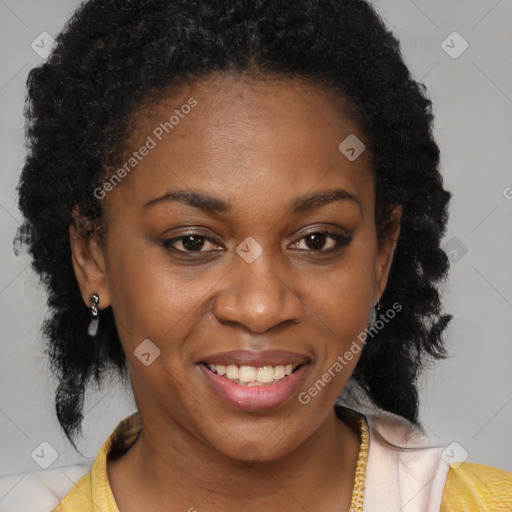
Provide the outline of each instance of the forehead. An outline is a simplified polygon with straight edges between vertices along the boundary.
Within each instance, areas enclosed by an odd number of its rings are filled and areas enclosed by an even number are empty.
[[[194,125],[194,134],[187,133],[186,127],[173,130],[172,135],[184,137],[193,135],[205,141],[230,135],[240,141],[243,136],[252,137],[270,135],[273,129],[292,128],[296,136],[302,134],[310,138],[319,127],[337,133],[338,137],[346,133],[360,132],[356,117],[356,111],[345,97],[331,89],[306,80],[277,76],[248,77],[235,75],[214,74],[181,87],[172,92],[160,91],[157,96],[148,98],[133,116],[135,129],[147,133],[158,119],[168,120],[175,112],[183,120],[183,113],[176,112],[185,109],[188,120],[184,125]],[[186,104],[193,97],[197,105],[190,116]],[[239,130],[242,124],[245,130]],[[263,126],[268,129],[261,131]]]
[[[124,194],[147,201],[173,187],[201,189],[215,195],[243,199],[249,190],[253,195],[260,194],[268,199],[293,191],[300,195],[324,184],[343,185],[354,194],[372,183],[368,155],[365,151],[355,160],[351,161],[340,151],[339,146],[348,137],[355,137],[367,143],[346,101],[326,89],[295,80],[255,79],[226,76],[216,76],[192,83],[171,94],[161,94],[138,110],[134,118],[135,129],[128,141],[125,162],[132,152],[146,145],[152,147],[135,167],[123,184]]]

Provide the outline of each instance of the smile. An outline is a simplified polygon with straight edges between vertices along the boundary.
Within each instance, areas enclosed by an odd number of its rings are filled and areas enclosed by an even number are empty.
[[[239,350],[218,354],[211,354],[198,361],[197,365],[204,377],[204,381],[211,392],[226,405],[238,410],[249,412],[261,412],[277,408],[289,401],[297,392],[310,366],[311,360],[307,355],[278,350],[258,351]]]
[[[288,365],[270,365],[255,367],[256,366],[218,365],[205,363],[205,366],[212,372],[242,386],[267,386],[275,384],[284,378],[290,375],[299,368],[300,365],[286,364]]]

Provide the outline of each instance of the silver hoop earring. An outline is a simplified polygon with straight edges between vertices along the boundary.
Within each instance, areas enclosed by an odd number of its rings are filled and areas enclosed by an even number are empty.
[[[89,295],[90,302],[91,320],[88,327],[88,335],[92,337],[96,336],[98,330],[99,318],[99,312],[98,308],[99,300],[99,295],[95,293]]]

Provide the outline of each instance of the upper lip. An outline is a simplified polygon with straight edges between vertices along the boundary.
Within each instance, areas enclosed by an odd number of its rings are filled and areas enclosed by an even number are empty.
[[[310,362],[310,358],[306,355],[288,351],[280,350],[235,350],[231,351],[209,355],[203,358],[198,362],[202,363],[220,365],[252,366],[254,367],[284,365],[291,364],[296,367]]]

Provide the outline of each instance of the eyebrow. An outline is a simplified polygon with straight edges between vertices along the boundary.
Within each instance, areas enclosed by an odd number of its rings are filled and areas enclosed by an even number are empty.
[[[143,206],[147,208],[170,201],[180,202],[212,214],[229,213],[233,210],[232,205],[227,201],[194,191],[186,190],[172,190],[159,197],[152,199]],[[358,198],[353,194],[341,188],[335,189],[298,197],[292,202],[291,209],[292,214],[302,213],[331,203],[337,201],[343,201],[347,200],[356,203],[362,212],[362,206]]]

